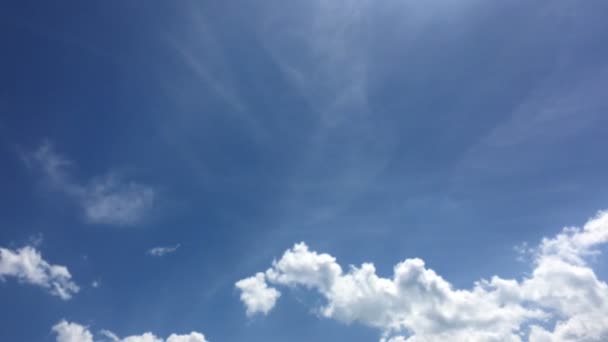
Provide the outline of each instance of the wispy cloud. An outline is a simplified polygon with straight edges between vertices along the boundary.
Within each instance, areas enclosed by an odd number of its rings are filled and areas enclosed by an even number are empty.
[[[352,266],[346,272],[331,255],[310,250],[306,244],[300,242],[287,251],[265,271],[236,283],[248,314],[268,314],[281,294],[272,286],[301,287],[315,290],[326,299],[326,304],[318,309],[322,316],[348,323],[357,322],[380,329],[383,334],[382,342],[455,341],[521,341],[521,336],[527,336],[528,341],[599,341],[608,339],[608,284],[598,279],[594,271],[586,261],[586,257],[599,253],[597,247],[608,242],[608,210],[590,220],[581,228],[565,228],[555,237],[543,239],[533,250],[533,272],[522,280],[506,279],[495,276],[489,280],[481,279],[471,290],[457,289],[417,258],[409,259],[395,265],[393,278],[378,277],[373,263],[365,263],[358,267]]]
[[[130,181],[124,181],[117,175],[111,172],[105,175],[83,182],[78,181],[69,172],[73,166],[74,162],[57,153],[50,142],[45,141],[35,152],[23,154],[23,158],[29,167],[41,170],[45,180],[52,190],[64,193],[82,208],[85,221],[91,223],[124,226],[135,225],[141,221],[154,204],[156,197],[156,191],[150,186]]]
[[[229,109],[222,113],[229,115],[243,123],[250,135],[257,139],[265,135],[265,129],[258,120],[259,118],[250,111],[248,103],[242,97],[238,88],[239,83],[225,53],[225,48],[217,38],[214,27],[210,25],[204,9],[197,2],[185,6],[186,10],[181,17],[185,30],[178,34],[166,34],[164,41],[170,49],[181,62],[183,67],[188,70],[187,78],[178,77],[164,86],[169,97],[179,105],[194,106],[204,105],[204,96],[201,96],[201,90],[206,89],[225,105]],[[181,112],[181,120],[191,121],[201,119]],[[189,81],[193,80],[198,84],[194,88]]]
[[[489,147],[506,147],[537,140],[549,143],[579,133],[599,120],[603,117],[608,106],[608,102],[603,95],[602,89],[608,88],[608,66],[603,69],[595,71],[591,74],[574,81],[558,73],[549,78],[544,84],[536,89],[517,107],[508,121],[496,127],[483,139],[482,143]]]
[[[53,265],[44,260],[39,252],[34,247],[26,246],[17,250],[12,250],[4,248],[0,248],[0,280],[10,277],[16,278],[20,282],[39,286],[45,288],[52,294],[66,300],[70,299],[72,295],[78,292],[79,288],[71,279],[71,275],[66,266],[57,265]]]
[[[287,221],[309,222],[312,226],[336,216],[370,187],[387,165],[398,141],[398,136],[386,128],[369,103],[370,69],[374,64],[371,53],[374,49],[373,33],[369,24],[379,3],[371,1],[338,2],[315,0],[295,3],[290,8],[284,8],[271,1],[260,6],[256,37],[278,70],[282,72],[286,88],[304,103],[306,114],[314,119],[306,136],[306,144],[297,157],[298,167],[289,175],[290,181],[281,203]]]
[[[160,257],[164,256],[164,255],[172,253],[176,251],[180,246],[180,244],[177,244],[173,246],[161,246],[152,248],[147,251],[147,254],[151,256]]]
[[[28,241],[27,245],[29,245],[33,247],[40,247],[42,244],[44,240],[44,237],[42,233],[38,233],[28,237]]]
[[[588,72],[579,72],[574,78],[570,69],[560,70],[549,76],[538,85],[530,90],[529,94],[518,103],[507,118],[492,128],[465,152],[455,168],[455,177],[457,181],[472,178],[475,183],[481,178],[502,177],[545,167],[550,161],[558,160],[559,151],[570,146],[578,148],[573,142],[582,140],[592,134],[597,134],[595,130],[605,124],[608,107],[608,100],[602,92],[608,85],[608,65]],[[560,186],[568,187],[564,183]]]
[[[117,225],[134,225],[141,221],[146,213],[152,206],[154,202],[156,193],[151,187],[133,182],[124,182],[112,175],[108,175],[99,180],[91,182],[84,188],[80,197],[81,204],[83,207],[87,221],[93,223],[97,223]]]

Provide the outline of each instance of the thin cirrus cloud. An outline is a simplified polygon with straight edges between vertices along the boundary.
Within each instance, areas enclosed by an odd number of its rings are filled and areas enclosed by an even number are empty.
[[[156,257],[161,257],[168,254],[174,253],[180,246],[180,244],[177,244],[173,246],[168,246],[156,247],[149,249],[147,252],[148,255]]]
[[[107,330],[103,330],[99,333],[105,338],[104,341],[123,342],[208,342],[203,334],[196,332],[180,335],[176,334],[172,334],[165,339],[157,337],[157,336],[149,332],[147,332],[141,335],[135,335],[123,338],[120,338],[112,332]],[[63,320],[52,327],[52,331],[56,334],[56,342],[89,342],[100,341],[94,338],[94,334],[87,327],[74,322],[70,322]]]
[[[116,175],[111,173],[93,179],[87,182],[79,182],[70,175],[69,170],[74,162],[57,153],[50,142],[44,142],[37,150],[24,156],[24,160],[29,167],[40,169],[44,175],[46,181],[53,190],[63,193],[77,203],[82,208],[84,220],[90,223],[123,226],[132,226],[142,221],[153,205],[156,197],[156,192],[152,187],[134,182],[125,182]]]
[[[79,287],[73,281],[68,268],[64,266],[51,264],[42,258],[41,254],[33,247],[26,246],[17,250],[12,250],[4,248],[0,248],[0,280],[10,277],[15,278],[20,282],[39,286],[48,290],[51,294],[59,297],[64,300],[70,299],[73,295],[79,291]]]
[[[602,211],[580,228],[565,228],[553,238],[545,238],[534,248],[531,274],[521,280],[505,279],[495,276],[489,280],[481,279],[469,290],[457,289],[417,258],[405,260],[395,266],[393,278],[384,278],[377,275],[373,264],[365,263],[358,267],[352,266],[346,273],[333,256],[313,251],[304,243],[299,243],[289,250],[267,270],[236,283],[248,315],[268,313],[275,305],[281,293],[272,286],[303,287],[316,291],[326,300],[326,304],[318,309],[319,315],[347,323],[356,322],[379,329],[382,333],[381,342],[460,341],[604,341],[608,340],[608,285],[598,278],[585,258],[598,252],[598,247],[608,241],[608,211]]]

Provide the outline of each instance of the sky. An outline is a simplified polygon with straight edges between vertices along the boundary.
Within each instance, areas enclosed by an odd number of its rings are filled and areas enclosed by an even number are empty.
[[[126,342],[343,341],[415,342],[458,341],[600,342],[608,340],[608,249],[608,95],[608,3],[604,1],[359,0],[229,1],[6,1],[0,5],[0,340],[15,342]]]

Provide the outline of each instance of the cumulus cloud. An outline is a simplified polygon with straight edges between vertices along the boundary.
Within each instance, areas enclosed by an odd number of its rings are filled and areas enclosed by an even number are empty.
[[[64,320],[53,326],[52,330],[56,333],[57,337],[56,342],[93,342],[93,335],[88,331],[87,327],[74,323],[68,322]]]
[[[608,212],[601,212],[582,227],[565,228],[554,238],[544,238],[538,246],[531,248],[533,270],[531,275],[519,280],[494,277],[477,281],[471,289],[457,289],[417,258],[408,259],[395,265],[392,278],[379,277],[372,263],[365,263],[358,267],[351,266],[346,272],[331,255],[312,251],[302,242],[287,251],[264,272],[237,282],[237,288],[241,290],[241,297],[248,314],[267,314],[275,305],[279,291],[271,286],[304,287],[315,291],[325,298],[325,304],[318,309],[319,315],[348,323],[356,322],[377,328],[382,332],[381,342],[483,341],[518,341],[527,340],[531,342],[558,341],[608,341],[608,285],[599,279],[585,258],[598,253],[597,247],[608,241]],[[274,298],[267,293],[277,293]]]
[[[266,282],[264,273],[259,272],[254,276],[238,281],[235,285],[241,292],[240,298],[246,306],[246,312],[249,317],[257,313],[261,313],[266,314],[274,307],[277,300],[280,296],[280,292],[273,288],[268,287]]]
[[[134,182],[126,182],[112,172],[100,177],[95,177],[87,182],[79,182],[70,175],[69,170],[74,163],[56,152],[50,142],[44,142],[35,152],[24,155],[24,160],[28,166],[42,171],[46,181],[52,189],[63,193],[72,199],[82,208],[84,219],[89,223],[116,225],[124,226],[133,225],[141,221],[144,216],[152,206],[155,200],[156,192],[152,187]]]
[[[47,289],[51,294],[59,297],[65,300],[70,299],[72,295],[78,292],[79,288],[71,279],[71,275],[66,266],[50,264],[42,258],[41,254],[34,248],[30,246],[26,246],[16,251],[4,248],[0,248],[0,280],[4,280],[8,277],[14,277],[20,282],[36,285]]]
[[[176,334],[172,334],[165,339],[158,337],[152,333],[148,332],[140,335],[134,335],[122,338],[119,337],[111,331],[103,330],[99,334],[104,337],[104,341],[108,340],[115,342],[208,342],[203,334],[196,332],[192,332],[188,334],[184,334],[180,335]],[[90,332],[88,327],[72,322],[67,322],[64,320],[55,325],[52,329],[57,336],[56,342],[99,342],[103,340],[94,339],[94,335]]]
[[[169,254],[175,252],[180,246],[180,244],[179,244],[172,246],[156,247],[152,248],[147,251],[147,254],[151,256],[161,257],[167,254]]]

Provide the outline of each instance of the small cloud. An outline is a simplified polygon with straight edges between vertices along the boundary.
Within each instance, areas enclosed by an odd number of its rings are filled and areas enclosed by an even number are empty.
[[[122,338],[111,331],[103,329],[98,334],[111,341],[116,342],[149,342],[208,342],[203,334],[198,332],[191,332],[188,334],[172,334],[165,339],[161,338],[150,332],[139,335],[134,335]],[[54,325],[52,330],[56,335],[56,342],[93,342],[94,338],[93,334],[89,329],[89,327],[73,322],[68,322],[64,320]]]
[[[266,315],[273,309],[278,299],[281,295],[277,289],[268,286],[264,272],[259,272],[254,276],[236,282],[235,287],[241,291],[240,298],[246,307],[246,315],[250,317],[258,313]]]
[[[43,240],[43,235],[42,233],[38,233],[33,235],[28,238],[28,245],[32,246],[33,247],[39,247],[42,245],[44,238]]]
[[[120,341],[120,339],[116,334],[111,331],[104,329],[100,331],[100,335],[101,335],[107,338],[111,341]]]
[[[174,246],[155,247],[148,250],[147,253],[148,255],[157,257],[161,257],[167,254],[169,254],[175,252],[180,246],[180,244],[178,244]]]
[[[534,247],[530,247],[527,242],[523,242],[523,243],[517,245],[513,247],[513,249],[517,255],[516,260],[520,262],[525,262],[529,261],[533,257],[536,250]]]
[[[142,221],[153,205],[156,199],[156,190],[150,186],[130,181],[124,181],[117,175],[111,172],[105,175],[83,182],[74,179],[69,172],[74,163],[65,157],[57,153],[50,142],[45,141],[35,152],[22,154],[25,164],[30,168],[42,171],[45,183],[53,190],[64,194],[78,204],[82,208],[84,220],[89,223],[123,226],[132,226]]]
[[[151,188],[147,186],[132,182],[128,183],[122,182],[113,175],[109,175],[97,181],[90,183],[84,190],[80,198],[80,202],[83,207],[86,220],[91,223],[105,224],[125,226],[134,225],[141,221],[145,214],[152,206],[155,199],[155,191]]]
[[[56,342],[93,342],[93,336],[86,326],[83,326],[75,323],[68,322],[64,320],[52,327],[52,330],[57,336]]]
[[[44,260],[39,252],[33,246],[26,246],[17,250],[13,250],[4,248],[0,248],[0,280],[4,280],[7,277],[14,277],[20,282],[39,286],[48,290],[51,294],[59,297],[64,300],[70,299],[72,295],[78,292],[79,288],[71,279],[71,275],[66,266],[57,265],[53,265]]]
[[[94,288],[99,288],[101,285],[102,284],[98,281],[96,280],[92,282],[91,285]]]

